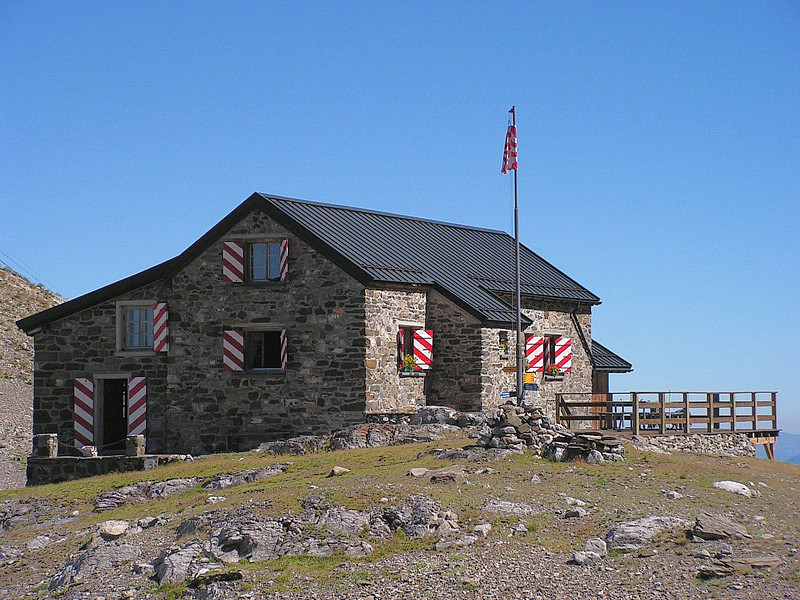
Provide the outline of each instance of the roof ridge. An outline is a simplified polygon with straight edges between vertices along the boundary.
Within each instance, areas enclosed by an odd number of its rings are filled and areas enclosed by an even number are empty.
[[[365,208],[320,202],[274,195],[258,192],[264,199],[301,204],[312,206],[355,212],[392,218],[407,221],[413,221],[462,229],[504,235],[502,236],[511,237],[506,231],[499,230],[443,221],[388,212]]]

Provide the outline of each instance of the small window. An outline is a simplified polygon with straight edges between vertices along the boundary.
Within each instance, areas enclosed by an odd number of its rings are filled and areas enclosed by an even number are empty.
[[[249,245],[249,279],[252,281],[279,281],[281,278],[281,243],[253,243]]]
[[[266,369],[283,369],[281,335],[281,331],[253,331],[246,333],[246,342],[245,361],[247,370]]]
[[[430,330],[420,329],[416,329],[410,326],[399,327],[397,336],[398,352],[398,368],[402,371],[413,371],[428,370],[432,368],[433,362],[433,332]]]
[[[143,307],[126,307],[124,311],[124,349],[153,349],[153,310],[152,306]]]

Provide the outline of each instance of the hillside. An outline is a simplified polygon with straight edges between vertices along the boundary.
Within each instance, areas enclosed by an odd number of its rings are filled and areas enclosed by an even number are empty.
[[[5,267],[0,267],[0,380],[4,379],[32,384],[33,360],[33,340],[15,326],[15,321],[63,302],[64,299],[40,285],[35,284],[13,271]]]
[[[16,327],[15,322],[19,319],[65,301],[42,286],[34,284],[10,269],[0,266],[0,489],[20,487],[25,484],[25,458],[30,452],[32,419],[33,340]]]
[[[278,456],[265,451],[207,457],[139,473],[120,474],[0,493],[0,598],[199,599],[448,599],[567,598],[581,600],[690,600],[710,598],[763,600],[795,598],[800,580],[800,467],[748,458],[652,454],[626,447],[626,460],[596,465],[547,461],[529,451],[514,453],[476,448],[467,431],[442,425],[407,432],[410,444]],[[750,498],[713,486],[720,481],[742,482]]]

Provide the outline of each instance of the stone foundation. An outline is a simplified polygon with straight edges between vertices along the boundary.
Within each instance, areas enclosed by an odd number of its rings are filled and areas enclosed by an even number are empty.
[[[117,456],[85,457],[66,457],[50,458],[28,457],[27,462],[27,486],[41,485],[51,483],[57,483],[116,472],[145,471],[173,462],[192,459],[187,455],[150,455],[137,457]]]
[[[756,447],[747,435],[738,433],[721,433],[715,434],[671,435],[667,436],[634,436],[634,441],[642,442],[669,452],[690,452],[704,454],[731,456],[741,456],[756,457]]]

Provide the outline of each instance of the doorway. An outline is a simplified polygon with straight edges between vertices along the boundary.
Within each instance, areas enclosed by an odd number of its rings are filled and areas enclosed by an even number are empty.
[[[102,385],[100,414],[101,426],[98,437],[98,454],[103,455],[117,455],[125,453],[127,429],[128,379],[102,379]]]

